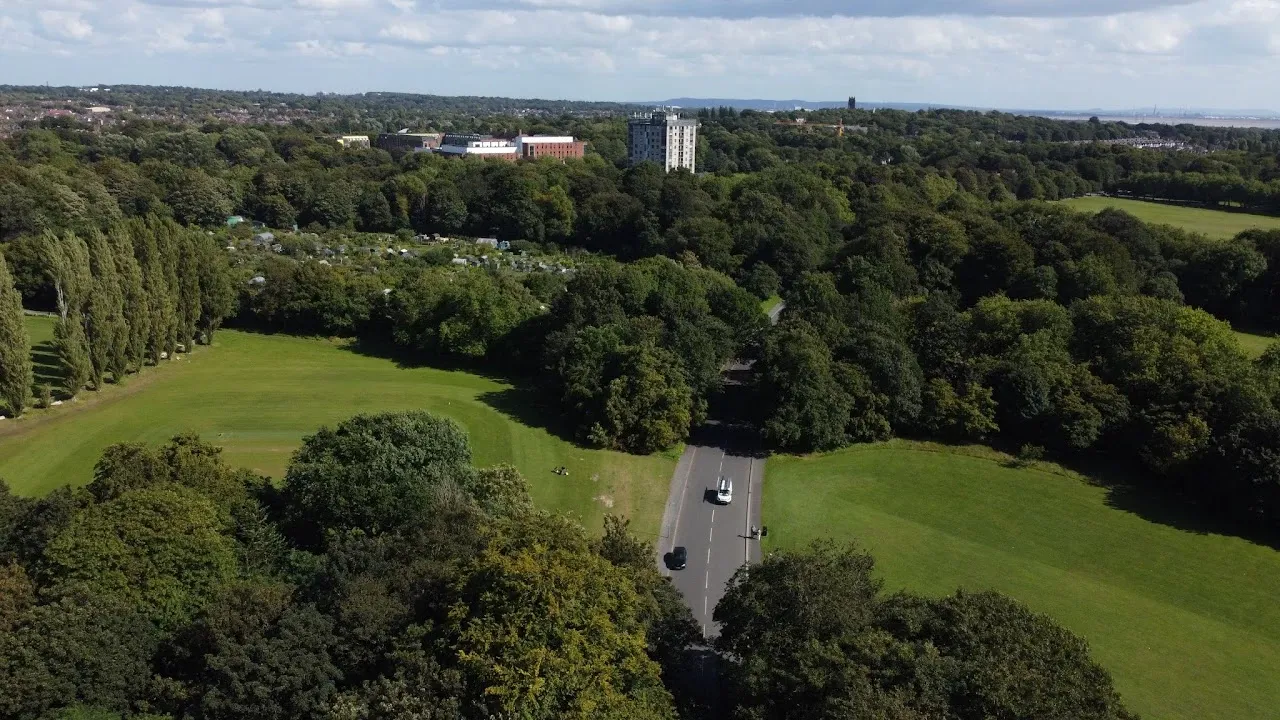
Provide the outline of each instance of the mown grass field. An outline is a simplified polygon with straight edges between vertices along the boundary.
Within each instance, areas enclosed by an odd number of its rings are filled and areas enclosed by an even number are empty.
[[[18,494],[38,495],[63,484],[87,484],[102,449],[113,443],[127,441],[162,442],[176,433],[190,430],[223,447],[226,461],[277,478],[282,477],[290,456],[305,435],[361,412],[422,409],[453,417],[469,431],[477,465],[512,463],[528,478],[538,507],[572,514],[590,527],[598,526],[605,511],[631,516],[634,530],[643,537],[656,537],[670,479],[680,449],[663,456],[642,457],[580,448],[547,430],[559,421],[558,411],[536,407],[528,394],[507,384],[467,373],[426,368],[403,368],[390,360],[358,354],[337,343],[323,340],[222,331],[214,346],[146,371],[120,387],[109,387],[100,394],[84,392],[78,401],[45,411],[37,410],[0,428],[0,474]],[[31,317],[33,341],[51,336],[52,319]],[[551,472],[561,464],[570,470],[566,478]]]
[[[1280,217],[1241,213],[1210,209],[1098,196],[1066,199],[1060,202],[1081,211],[1094,212],[1110,207],[1125,211],[1146,222],[1172,225],[1190,231],[1202,233],[1213,238],[1229,238],[1249,228],[1280,229]]]
[[[1053,617],[1088,640],[1098,660],[1110,670],[1128,706],[1148,718],[1262,720],[1278,717],[1280,690],[1280,552],[1238,538],[1187,532],[1108,505],[1108,491],[1047,463],[1035,469],[1008,468],[983,449],[958,449],[896,441],[805,458],[779,457],[769,460],[763,500],[764,523],[771,529],[764,548],[799,547],[820,536],[855,541],[873,552],[888,589],[907,588],[939,596],[961,588],[1000,590]]]
[[[1253,359],[1260,357],[1271,344],[1277,340],[1277,338],[1266,335],[1235,331],[1234,333],[1240,346],[1247,356]]]

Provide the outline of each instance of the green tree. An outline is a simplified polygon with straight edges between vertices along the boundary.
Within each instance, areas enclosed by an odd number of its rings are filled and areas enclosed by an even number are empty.
[[[679,360],[667,350],[651,345],[625,346],[609,360],[604,381],[602,414],[590,431],[591,439],[598,444],[640,454],[648,454],[674,445],[687,437],[692,420],[693,401],[690,389],[680,372],[672,370],[679,366]]]
[[[729,658],[726,670],[737,715],[744,717],[795,718],[832,717],[872,717],[895,718],[941,717],[969,720],[992,718],[1088,718],[1094,720],[1130,720],[1106,671],[1091,659],[1085,641],[1013,600],[993,592],[965,593],[935,600],[905,593],[882,598],[872,557],[854,548],[817,543],[804,550],[770,553],[761,564],[737,571],[714,614],[722,629],[715,646]]]
[[[197,325],[198,333],[204,343],[211,344],[215,333],[221,326],[223,321],[234,314],[236,310],[237,297],[226,255],[215,243],[205,238],[195,237],[195,246],[198,275],[199,315]]]
[[[974,383],[966,384],[960,393],[948,382],[938,377],[927,382],[922,393],[923,408],[920,414],[920,423],[923,429],[932,436],[961,441],[980,441],[997,432],[999,428],[995,421],[996,405],[990,389]]]
[[[594,553],[550,547],[537,539],[537,532],[517,526],[510,531],[527,537],[513,540],[516,547],[490,547],[474,563],[456,589],[458,600],[449,616],[448,634],[472,700],[488,713],[535,719],[545,718],[673,718],[671,696],[661,683],[658,666],[646,654],[646,641],[634,584],[625,572]]]
[[[185,225],[214,226],[222,224],[230,213],[232,207],[227,188],[221,180],[211,177],[201,169],[192,168],[184,171],[180,180],[166,196],[165,201],[173,211],[175,219]]]
[[[357,202],[359,198],[358,188],[346,181],[338,180],[329,183],[319,190],[311,201],[305,220],[309,222],[315,222],[330,228],[346,227],[354,222],[357,216]]]
[[[370,188],[361,194],[357,209],[358,223],[361,229],[367,232],[393,232],[396,228],[396,221],[387,197],[376,189]]]
[[[297,221],[297,211],[283,195],[273,194],[264,197],[260,200],[257,213],[260,220],[269,227],[286,229],[294,226]]]
[[[187,353],[192,351],[198,334],[202,310],[200,259],[200,245],[204,244],[205,238],[190,232],[182,232],[176,238],[177,263],[176,274],[178,282],[178,319],[177,340]]]
[[[91,593],[76,593],[32,606],[17,614],[8,630],[0,629],[0,716],[8,718],[37,718],[52,709],[80,703],[119,712],[130,710],[134,702],[144,696],[151,673],[150,662],[160,636],[144,615],[126,604]]]
[[[135,224],[126,225],[118,224],[112,228],[109,238],[114,256],[121,290],[123,305],[123,315],[127,328],[127,340],[124,353],[127,371],[137,372],[145,362],[148,337],[150,333],[151,312],[149,295],[144,287],[142,269],[135,255],[132,234],[139,226]]]
[[[448,484],[466,488],[472,484],[471,451],[466,434],[454,421],[424,412],[405,412],[376,415],[359,415],[305,438],[286,473],[282,498],[286,523],[295,538],[307,545],[319,545],[328,531],[343,533],[354,530],[377,535],[425,520],[437,486]]]
[[[295,603],[287,586],[242,584],[228,588],[219,598],[205,608],[178,640],[166,664],[167,675],[181,683],[184,691],[177,712],[209,719],[233,719],[286,720],[324,716],[341,674],[330,655],[337,640],[332,621],[308,604]]]
[[[553,185],[547,191],[539,193],[535,196],[535,200],[542,212],[542,220],[545,230],[545,236],[548,241],[559,243],[565,242],[573,236],[575,217],[574,205],[566,190],[561,185]]]
[[[421,215],[415,227],[424,232],[436,232],[448,234],[460,232],[466,223],[468,215],[468,208],[461,195],[451,182],[440,180],[431,184],[428,188]]]
[[[45,259],[45,267],[55,288],[59,317],[54,326],[54,347],[59,358],[65,390],[73,397],[88,383],[92,372],[88,342],[84,328],[84,307],[92,289],[88,246],[72,232],[60,237],[47,232],[42,238],[42,253]]]
[[[179,272],[181,253],[186,231],[178,225],[168,220],[158,225],[156,237],[161,269],[165,280],[165,288],[171,304],[164,314],[165,324],[163,328],[163,350],[171,360],[174,357],[182,334],[184,320],[182,295],[183,287]]]
[[[151,220],[144,224],[136,224],[133,237],[136,256],[141,269],[149,313],[148,332],[146,339],[146,357],[153,364],[158,364],[166,347],[167,332],[177,312],[174,297],[170,291],[158,237],[163,229],[158,222]]]
[[[79,310],[70,310],[67,317],[57,319],[54,324],[53,343],[62,372],[63,386],[69,397],[75,397],[88,383],[92,374],[92,366],[89,353],[88,342],[84,332],[82,316]]]
[[[830,350],[808,326],[790,325],[766,333],[761,359],[755,368],[758,375],[759,409],[763,422],[763,434],[767,442],[779,448],[799,451],[832,449],[844,445],[852,408],[852,397],[837,383]]]
[[[124,314],[124,299],[117,270],[115,254],[110,242],[104,234],[95,231],[89,235],[88,246],[89,261],[92,280],[85,308],[85,322],[94,386],[99,390],[103,387],[105,374],[111,371],[116,382],[121,382],[127,366],[128,330]]]
[[[879,649],[867,637],[875,624],[881,580],[873,576],[874,558],[853,548],[816,543],[803,552],[771,552],[761,563],[735,573],[713,614],[722,629],[714,645],[730,659],[725,669],[738,712],[746,716],[780,718],[833,717],[908,717],[906,701],[878,684],[871,669]]]
[[[160,626],[172,629],[191,619],[236,573],[234,542],[221,533],[222,524],[214,504],[196,491],[170,485],[129,491],[112,500],[83,509],[45,551],[53,581],[66,592],[86,591],[134,605]]]
[[[33,378],[30,337],[26,329],[20,295],[14,285],[4,258],[0,254],[0,400],[4,401],[9,415],[17,417],[23,413],[30,397]]]
[[[937,600],[900,595],[887,601],[881,625],[914,649],[916,657],[935,652],[941,655],[951,717],[970,719],[1003,717],[1123,720],[1134,718],[1123,706],[1107,671],[1090,657],[1087,643],[1043,614],[1035,613],[1019,602],[991,591],[973,593],[963,591]]]
[[[463,488],[485,511],[498,516],[508,516],[533,511],[533,505],[527,480],[522,476],[518,469],[511,465],[501,465],[479,470],[469,484]]]

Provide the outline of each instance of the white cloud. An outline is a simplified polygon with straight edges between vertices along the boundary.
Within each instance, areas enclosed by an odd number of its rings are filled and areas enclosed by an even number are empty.
[[[682,95],[834,99],[851,93],[870,99],[1023,107],[1088,107],[1137,104],[1245,106],[1280,104],[1280,0],[911,0],[399,0],[0,0],[6,6],[0,55],[9,82],[55,81],[40,55],[76,44],[83,64],[61,66],[65,82],[150,82],[157,78],[194,85],[355,91],[378,89],[479,94],[543,95],[609,99],[657,99]],[[148,53],[167,55],[163,64],[148,60]]]
[[[41,26],[48,32],[57,37],[74,40],[84,40],[93,34],[93,27],[84,20],[80,12],[47,10],[43,10],[38,13]]]

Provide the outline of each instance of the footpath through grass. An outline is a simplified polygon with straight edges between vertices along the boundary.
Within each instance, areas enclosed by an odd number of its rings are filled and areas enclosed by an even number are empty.
[[[940,596],[959,588],[1000,590],[1053,617],[1088,640],[1097,659],[1110,670],[1128,706],[1148,718],[1275,719],[1280,698],[1280,552],[1236,538],[1187,532],[1108,505],[1108,491],[1046,463],[1040,470],[1005,467],[989,449],[958,449],[896,441],[807,458],[779,457],[769,460],[763,498],[764,523],[771,529],[764,548],[799,547],[820,536],[855,541],[873,552],[888,589],[906,588]]]
[[[222,331],[212,347],[145,371],[120,387],[109,387],[100,395],[84,392],[80,401],[46,411],[37,410],[0,428],[0,474],[18,494],[39,495],[63,484],[81,485],[91,480],[92,468],[105,446],[122,441],[160,442],[187,429],[224,448],[226,461],[279,479],[302,437],[360,412],[423,409],[453,417],[469,431],[477,466],[512,463],[528,478],[538,507],[572,514],[589,527],[598,527],[605,511],[628,516],[640,537],[656,537],[677,455],[642,457],[579,448],[546,430],[559,420],[558,410],[535,407],[528,394],[507,384],[463,372],[401,367],[391,360],[362,355],[325,340]],[[29,318],[33,335],[43,333],[47,318]],[[562,464],[570,471],[566,478],[551,471]]]
[[[1193,207],[1100,196],[1090,196],[1068,199],[1060,202],[1077,210],[1088,212],[1096,212],[1109,207],[1125,211],[1146,222],[1171,225],[1193,232],[1199,232],[1213,238],[1226,239],[1250,228],[1280,229],[1280,217],[1258,215],[1205,208]]]

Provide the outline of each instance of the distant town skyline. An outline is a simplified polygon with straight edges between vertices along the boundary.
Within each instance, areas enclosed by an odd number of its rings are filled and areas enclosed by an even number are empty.
[[[304,92],[398,91],[453,95],[490,95],[620,101],[690,97],[839,99],[852,92],[868,100],[1026,109],[1159,108],[1280,109],[1280,0],[1075,0],[870,0],[863,2],[812,0],[360,0],[10,0],[0,7],[0,83],[74,85],[116,82]]]

